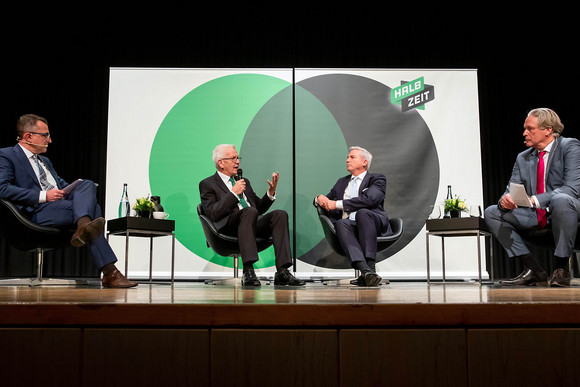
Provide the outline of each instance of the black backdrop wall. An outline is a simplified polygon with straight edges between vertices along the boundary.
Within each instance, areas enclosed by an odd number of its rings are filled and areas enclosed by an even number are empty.
[[[106,163],[108,93],[108,67],[214,67],[237,68],[313,67],[328,68],[478,68],[483,181],[485,205],[495,203],[507,184],[515,156],[524,149],[521,139],[522,127],[527,111],[536,107],[549,107],[557,111],[564,122],[566,136],[578,137],[575,92],[575,32],[570,8],[544,5],[540,11],[534,9],[509,12],[488,6],[471,5],[469,10],[424,5],[407,9],[383,4],[380,9],[360,4],[358,9],[344,9],[336,5],[309,5],[303,8],[290,4],[280,4],[272,11],[271,6],[183,5],[167,3],[151,5],[135,2],[128,5],[105,6],[88,3],[83,10],[67,8],[18,6],[5,14],[1,29],[3,38],[3,78],[0,147],[15,145],[15,122],[23,113],[35,113],[48,118],[53,142],[47,154],[63,178],[70,181],[78,177],[93,179],[100,184],[99,201],[104,207]],[[97,272],[85,251],[72,249],[48,255],[46,274],[94,276]],[[0,238],[0,276],[30,275],[35,272],[31,256],[12,249]],[[521,268],[517,262],[508,261],[496,243],[496,275],[502,277],[517,274]],[[543,264],[551,267],[549,254],[542,253]],[[470,141],[458,131],[456,141]]]

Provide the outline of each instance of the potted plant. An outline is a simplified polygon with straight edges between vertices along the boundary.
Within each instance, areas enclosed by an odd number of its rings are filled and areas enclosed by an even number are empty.
[[[445,214],[449,214],[450,218],[460,218],[460,213],[464,211],[468,211],[467,207],[465,204],[464,200],[460,199],[456,196],[452,199],[446,199],[444,204],[444,208]]]
[[[148,218],[151,217],[152,211],[154,210],[155,204],[148,198],[150,197],[144,198],[138,198],[136,202],[133,207],[137,215],[135,216]]]

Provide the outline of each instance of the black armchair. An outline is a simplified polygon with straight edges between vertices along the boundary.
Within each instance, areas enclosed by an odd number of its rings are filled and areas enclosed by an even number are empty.
[[[347,256],[340,244],[334,225],[330,219],[326,210],[316,204],[316,199],[313,204],[317,210],[320,222],[327,242],[336,253],[342,256]],[[393,234],[388,236],[381,236],[377,237],[377,253],[384,251],[396,242],[403,235],[404,227],[402,218],[389,218],[389,221]],[[355,277],[359,277],[357,272],[355,269]]]
[[[75,230],[64,230],[53,227],[37,225],[24,216],[14,204],[6,200],[0,199],[0,228],[8,243],[14,247],[22,251],[31,252],[35,253],[37,266],[36,273],[36,278],[30,281],[29,286],[48,285],[74,285],[79,282],[72,280],[66,280],[44,279],[42,275],[44,252],[49,250],[65,248],[70,245],[70,239]]]
[[[553,235],[553,231],[549,222],[546,227],[542,229],[535,228],[522,232],[521,235],[525,243],[531,246],[542,249],[551,250],[555,250],[555,243]],[[577,262],[578,260],[578,253],[580,253],[580,221],[578,227],[578,233],[577,233],[573,249],[574,253],[569,258],[569,271],[572,278],[574,271],[574,255],[577,255]]]
[[[239,271],[239,257],[240,253],[238,239],[236,236],[227,235],[219,232],[212,221],[205,214],[202,206],[200,203],[197,207],[197,211],[200,219],[206,240],[207,246],[211,248],[217,255],[228,257],[233,257],[234,263],[233,269],[234,271],[234,275],[233,279],[221,281],[218,282],[221,284],[235,283],[240,282],[238,271]],[[258,252],[262,251],[269,247],[273,244],[272,238],[256,238]]]

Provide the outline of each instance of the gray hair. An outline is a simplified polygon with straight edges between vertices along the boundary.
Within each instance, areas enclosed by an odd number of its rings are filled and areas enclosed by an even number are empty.
[[[368,162],[367,167],[367,171],[368,169],[369,171],[372,160],[373,157],[371,153],[365,149],[361,147],[357,146],[353,146],[349,147],[349,153],[353,150],[357,150],[360,152],[360,156]]]
[[[230,149],[231,148],[236,149],[235,145],[231,144],[221,144],[216,146],[213,150],[212,154],[212,158],[215,165],[215,167],[219,169],[218,162],[218,161],[224,157],[225,151],[226,149]]]
[[[35,131],[38,121],[45,123],[48,127],[48,123],[46,119],[40,116],[33,114],[25,114],[18,119],[17,124],[17,141],[20,141],[24,135],[24,133],[28,132]]]
[[[536,117],[538,121],[538,128],[543,129],[552,128],[552,137],[559,137],[563,130],[564,126],[559,117],[554,111],[548,108],[537,108],[532,110],[528,113],[528,117],[531,116]]]

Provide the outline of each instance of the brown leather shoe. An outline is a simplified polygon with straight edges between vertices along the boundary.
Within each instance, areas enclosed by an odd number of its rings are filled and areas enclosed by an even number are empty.
[[[133,287],[138,285],[137,282],[131,281],[126,278],[117,268],[111,274],[107,275],[103,275],[102,282],[103,287],[115,288],[128,288]]]
[[[499,281],[500,285],[507,286],[531,286],[535,285],[542,286],[546,286],[547,282],[547,274],[543,271],[539,273],[534,272],[530,269],[526,269],[516,277],[511,279],[503,280]]]
[[[84,246],[87,242],[95,239],[103,233],[105,223],[105,219],[101,217],[95,219],[88,223],[84,226],[79,227],[73,235],[71,239],[71,245],[75,247],[80,247]]]
[[[565,270],[561,268],[555,270],[554,271],[548,280],[548,286],[553,287],[569,287],[570,285],[570,277],[568,271]]]

